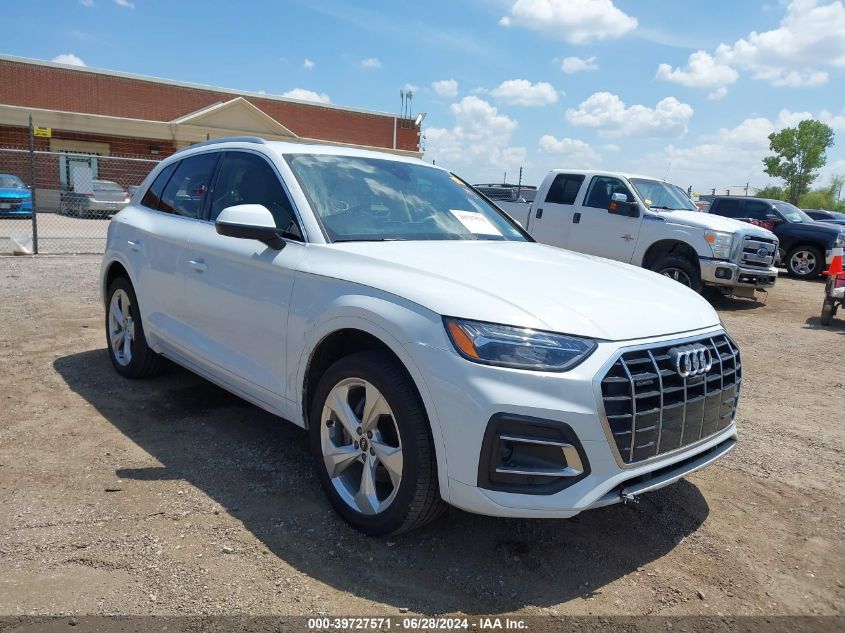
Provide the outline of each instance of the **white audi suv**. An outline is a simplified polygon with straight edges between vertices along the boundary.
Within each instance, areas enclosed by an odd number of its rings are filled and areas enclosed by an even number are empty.
[[[673,482],[724,455],[736,442],[735,416],[742,381],[739,352],[710,305],[697,294],[667,278],[633,266],[537,244],[515,222],[457,176],[414,158],[344,147],[235,138],[201,143],[170,156],[154,169],[126,207],[111,221],[101,274],[109,355],[117,372],[130,379],[151,376],[169,359],[268,411],[308,430],[317,473],[331,505],[354,527],[373,536],[406,531],[435,518],[448,503],[475,513],[514,517],[570,517],[582,511],[627,500]]]

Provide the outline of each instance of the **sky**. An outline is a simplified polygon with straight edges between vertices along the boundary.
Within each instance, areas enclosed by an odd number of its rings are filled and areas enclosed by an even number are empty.
[[[842,0],[433,0],[424,2],[313,0],[52,0],[1,0],[5,25],[1,53],[396,113],[400,110],[400,89],[413,90],[413,115],[424,112],[424,159],[449,168],[473,182],[515,181],[522,166],[524,183],[536,185],[551,168],[597,168],[653,175],[700,192],[748,183],[759,188],[773,182],[761,169],[770,133],[809,117],[826,121],[837,135],[817,185],[845,172],[845,10]]]

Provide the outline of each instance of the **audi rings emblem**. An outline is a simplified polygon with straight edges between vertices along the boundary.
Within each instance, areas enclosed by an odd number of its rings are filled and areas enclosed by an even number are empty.
[[[675,369],[680,377],[685,378],[706,374],[711,369],[713,361],[711,352],[707,347],[701,344],[692,344],[690,345],[671,348],[668,353]]]

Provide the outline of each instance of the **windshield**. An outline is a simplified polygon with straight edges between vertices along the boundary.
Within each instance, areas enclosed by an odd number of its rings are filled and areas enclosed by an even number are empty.
[[[699,211],[694,204],[679,188],[672,184],[650,179],[632,178],[629,179],[645,202],[650,208],[669,210],[682,210]]]
[[[791,223],[809,222],[813,222],[813,219],[800,209],[790,203],[784,202],[775,202],[774,205],[779,212],[783,215],[786,220]]]
[[[0,175],[0,188],[20,189],[24,189],[26,188],[23,182],[17,177],[13,175]]]
[[[398,240],[496,240],[527,241],[526,237],[514,224],[461,181],[444,170],[419,164],[386,159],[353,156],[294,154],[285,156],[331,242]]]

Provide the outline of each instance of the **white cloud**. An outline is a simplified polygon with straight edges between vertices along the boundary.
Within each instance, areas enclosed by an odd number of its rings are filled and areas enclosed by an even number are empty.
[[[319,103],[330,103],[331,101],[329,96],[325,93],[319,93],[309,90],[301,88],[296,88],[283,93],[282,96],[288,98]]]
[[[458,92],[458,82],[453,79],[447,79],[445,80],[440,80],[432,82],[431,87],[438,96],[452,98],[457,96]]]
[[[599,163],[601,157],[598,152],[582,140],[565,137],[559,139],[549,134],[545,134],[538,140],[538,147],[541,153],[558,155],[556,159],[565,161],[566,165],[574,167],[592,167]],[[563,165],[556,164],[555,163],[555,168]]]
[[[517,121],[499,112],[495,106],[476,96],[466,96],[460,101],[451,105],[450,110],[454,117],[454,126],[450,128],[426,128],[426,160],[434,159],[437,163],[456,170],[470,172],[468,176],[475,180],[498,179],[504,170],[516,170],[525,162],[526,152],[525,147],[511,147],[510,142],[512,134],[517,127]]]
[[[552,37],[576,44],[597,40],[619,37],[636,28],[638,23],[637,19],[625,13],[615,6],[612,0],[516,0],[510,8],[510,14],[499,21],[500,25],[507,27],[515,25],[521,26],[544,33]]]
[[[311,60],[309,58],[305,58],[303,62],[303,68],[307,70],[311,70],[315,67],[315,63]]]
[[[419,90],[419,86],[416,85],[409,82],[408,82],[403,86],[403,90],[407,92],[416,92]]]
[[[527,80],[521,79],[505,81],[490,92],[497,100],[510,105],[534,107],[555,103],[558,99],[558,94],[554,87],[546,82],[538,82],[534,84]]]
[[[94,0],[80,0],[80,4],[85,7],[89,8],[94,6]]]
[[[687,68],[673,68],[668,64],[659,64],[657,78],[689,86],[698,86],[711,90],[710,98],[719,98],[725,94],[728,86],[737,80],[737,69],[749,72],[753,79],[762,80],[779,87],[819,86],[829,81],[828,68],[845,69],[845,38],[841,37],[845,29],[845,4],[840,0],[824,3],[814,0],[791,0],[778,28],[762,32],[755,31],[731,44],[721,43],[712,54],[700,50],[689,57]]]
[[[381,61],[377,58],[372,57],[370,58],[366,58],[361,61],[361,66],[365,68],[372,69],[380,68],[382,65]]]
[[[693,114],[693,108],[689,105],[681,102],[674,97],[667,97],[658,102],[653,109],[640,104],[629,107],[616,95],[608,92],[596,92],[576,108],[571,108],[566,111],[566,118],[573,126],[597,128],[599,135],[604,138],[615,138],[629,136],[662,137],[679,137],[685,135],[688,129],[688,124]]]
[[[134,9],[135,7],[135,3],[130,0],[114,0],[115,4],[122,7],[126,8],[130,8]]]
[[[841,133],[845,133],[845,109],[842,110],[841,114],[836,115],[825,109],[823,109],[819,114],[819,120],[820,120],[833,128],[835,132]]]
[[[599,66],[596,62],[596,57],[582,58],[575,56],[563,58],[561,65],[561,70],[567,74],[574,74],[580,72],[599,71]]]
[[[719,99],[727,95],[727,88],[738,80],[738,72],[730,66],[718,60],[705,51],[697,51],[689,56],[686,68],[673,68],[668,64],[663,63],[659,65],[656,75],[657,79],[674,83],[689,87],[703,88],[711,91],[708,96],[712,99]]]
[[[79,57],[77,55],[68,53],[64,53],[53,57],[51,61],[57,63],[78,66],[85,67],[86,63]]]

